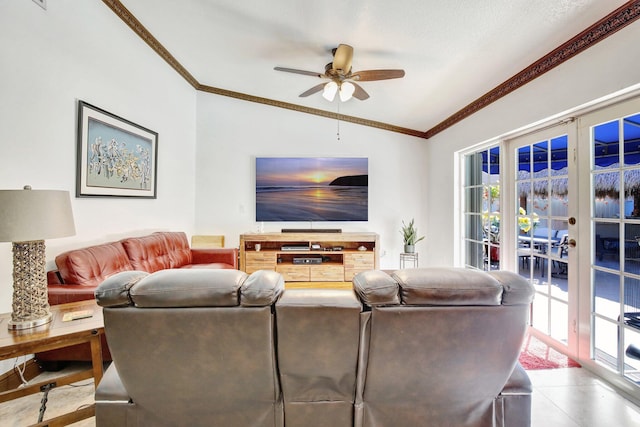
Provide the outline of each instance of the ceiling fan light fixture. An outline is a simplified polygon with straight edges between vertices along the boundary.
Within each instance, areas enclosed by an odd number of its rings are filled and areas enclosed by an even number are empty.
[[[355,90],[355,86],[351,83],[347,81],[346,81],[341,84],[339,94],[341,102],[345,102],[351,99]]]
[[[331,103],[334,99],[337,92],[339,92],[341,102],[345,102],[349,100],[353,97],[362,101],[368,99],[369,95],[360,85],[347,80],[351,80],[361,82],[402,78],[405,74],[404,70],[400,69],[385,69],[363,70],[354,73],[351,71],[352,67],[353,47],[341,43],[338,47],[332,50],[333,58],[332,62],[327,64],[323,73],[319,73],[303,70],[281,67],[275,67],[275,71],[282,71],[327,79],[332,80],[326,84],[322,83],[316,85],[299,95],[301,97],[306,97],[319,92],[323,91],[322,96]]]
[[[327,83],[324,87],[323,93],[322,96],[327,100],[331,102],[334,100],[336,93],[338,90],[338,86],[336,82],[332,81]]]

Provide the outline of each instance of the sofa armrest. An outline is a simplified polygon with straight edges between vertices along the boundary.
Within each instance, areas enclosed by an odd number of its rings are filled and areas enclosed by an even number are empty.
[[[192,264],[199,264],[222,263],[230,265],[235,269],[238,269],[238,248],[216,248],[212,249],[191,249],[192,257]]]
[[[66,284],[62,285],[53,284],[49,284],[47,288],[49,304],[54,305],[80,301],[91,300],[95,299],[94,292],[96,288],[92,286],[86,286],[74,284]]]

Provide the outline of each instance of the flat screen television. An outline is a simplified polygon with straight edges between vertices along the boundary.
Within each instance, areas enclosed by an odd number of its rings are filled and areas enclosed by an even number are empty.
[[[256,222],[329,221],[368,221],[368,158],[312,157],[257,157],[256,162]]]

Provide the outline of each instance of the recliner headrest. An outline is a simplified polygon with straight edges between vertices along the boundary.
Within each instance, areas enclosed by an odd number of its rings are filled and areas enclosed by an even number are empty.
[[[525,279],[514,273],[506,271],[485,272],[460,268],[436,267],[398,270],[391,273],[375,270],[360,273],[353,278],[354,288],[363,302],[370,306],[393,305],[406,305],[463,306],[481,305],[485,306],[527,304],[531,302],[534,293],[533,286]]]
[[[145,308],[168,307],[201,307],[266,306],[274,304],[284,290],[284,280],[279,273],[271,271],[258,271],[249,276],[243,271],[223,269],[167,269],[150,274],[137,271],[119,273],[106,280],[97,288],[95,293],[98,304],[104,307],[118,307],[132,305]]]

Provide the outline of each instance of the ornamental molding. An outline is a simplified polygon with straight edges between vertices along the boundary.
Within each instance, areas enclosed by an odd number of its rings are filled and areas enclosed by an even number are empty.
[[[421,131],[357,117],[344,115],[327,111],[250,95],[200,84],[195,78],[144,26],[119,0],[102,0],[106,5],[146,43],[190,84],[197,90],[214,94],[286,109],[376,128],[421,138],[428,139],[470,116],[501,98],[516,90],[601,41],[640,18],[640,0],[629,1],[625,4],[526,68],[427,131]]]

